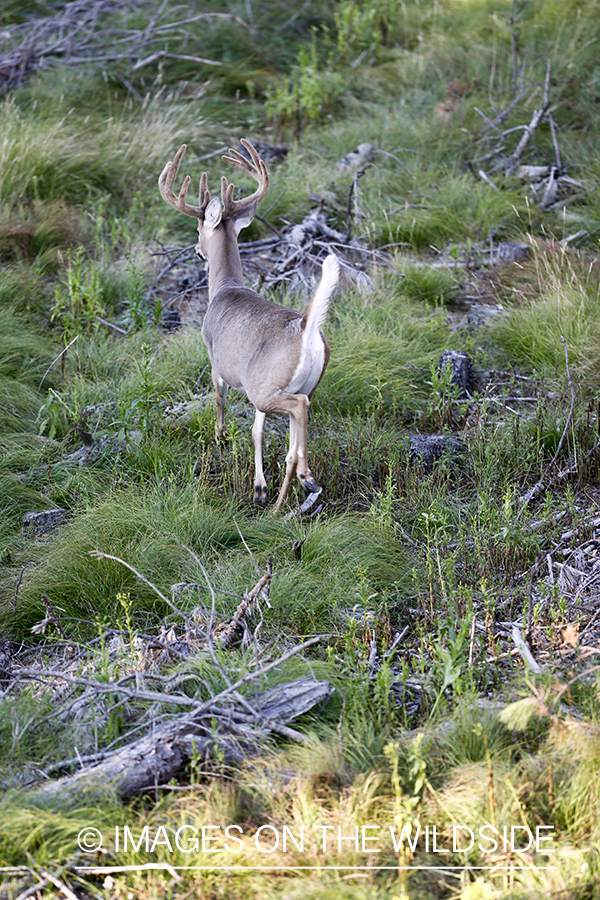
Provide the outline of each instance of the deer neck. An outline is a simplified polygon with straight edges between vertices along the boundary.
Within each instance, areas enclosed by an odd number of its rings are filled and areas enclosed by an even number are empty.
[[[209,267],[208,273],[209,302],[218,291],[225,287],[244,286],[241,260],[232,219],[225,219],[215,230],[211,237],[207,255]]]

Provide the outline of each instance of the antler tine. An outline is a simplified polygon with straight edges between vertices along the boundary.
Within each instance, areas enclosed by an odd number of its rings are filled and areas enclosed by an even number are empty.
[[[181,212],[199,219],[203,220],[206,207],[210,199],[210,195],[207,189],[207,175],[203,173],[200,180],[199,199],[199,206],[194,206],[187,203],[187,193],[191,180],[190,175],[186,176],[178,195],[174,191],[174,185],[181,162],[187,148],[183,143],[172,161],[168,162],[161,173],[158,183],[161,195],[166,202],[174,208]]]
[[[241,139],[240,143],[244,146],[250,155],[250,160],[233,148],[229,148],[228,155],[224,155],[222,159],[241,171],[252,176],[258,183],[258,188],[252,195],[237,201],[233,200],[234,184],[228,184],[226,178],[222,177],[222,198],[224,206],[224,217],[231,217],[262,199],[266,194],[269,188],[269,174],[265,164],[252,144],[247,139]]]

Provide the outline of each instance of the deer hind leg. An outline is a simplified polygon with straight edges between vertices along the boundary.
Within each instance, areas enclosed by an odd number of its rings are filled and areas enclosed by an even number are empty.
[[[292,481],[297,469],[297,452],[296,448],[297,440],[297,428],[296,421],[291,414],[289,427],[290,431],[289,449],[286,458],[286,468],[284,481],[280,491],[273,511],[276,513],[287,498],[289,493]]]
[[[262,448],[264,425],[266,417],[265,413],[256,410],[255,420],[252,429],[252,435],[255,451],[255,468],[254,491],[253,501],[264,506],[267,502],[267,486],[263,471]]]
[[[224,422],[224,414],[225,406],[228,390],[228,385],[218,374],[213,367],[211,375],[215,391],[216,404],[217,408],[217,420],[215,426],[215,431],[217,438],[221,437],[227,431]]]
[[[307,430],[307,420],[309,404],[309,398],[303,394],[293,395],[282,392],[277,397],[277,405],[273,411],[288,412],[290,416],[290,445],[286,460],[286,471],[284,481],[274,508],[274,512],[278,511],[288,496],[292,480],[295,473],[305,490],[310,492],[318,490],[318,486],[308,466],[306,458]]]

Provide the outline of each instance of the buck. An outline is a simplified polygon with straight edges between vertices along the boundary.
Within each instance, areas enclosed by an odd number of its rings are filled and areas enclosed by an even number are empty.
[[[221,198],[209,195],[206,172],[200,178],[198,206],[190,205],[186,199],[191,177],[186,175],[178,195],[173,188],[186,147],[182,145],[173,159],[166,164],[159,178],[159,189],[164,200],[177,210],[198,219],[197,253],[208,261],[208,305],[201,332],[208,351],[217,406],[216,435],[221,436],[225,432],[224,409],[229,387],[244,391],[256,409],[252,433],[255,455],[254,503],[267,503],[267,486],[263,470],[262,447],[265,419],[268,414],[289,414],[289,443],[284,480],[274,507],[276,513],[288,497],[294,474],[308,493],[320,490],[307,464],[307,418],[310,402],[328,363],[330,352],[321,328],[326,315],[331,295],[338,281],[339,263],[333,254],[324,260],[320,281],[304,314],[265,299],[245,286],[237,240],[240,231],[252,223],[258,203],[268,192],[269,177],[266,165],[250,142],[241,139],[249,158],[232,148],[223,160],[255,179],[259,185],[253,194],[242,199],[233,200],[234,185],[221,178]]]

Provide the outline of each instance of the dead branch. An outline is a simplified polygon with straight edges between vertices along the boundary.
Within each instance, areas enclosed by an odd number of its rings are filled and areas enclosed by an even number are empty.
[[[160,591],[158,587],[151,582],[133,566],[121,558],[95,550],[91,550],[88,555],[98,559],[108,559],[119,563],[127,568],[156,593],[159,598],[187,623],[189,623],[189,618],[164,594]]]
[[[65,640],[69,639],[51,602],[45,593],[41,593],[41,599],[48,613],[48,618],[55,626],[61,635]]]
[[[241,621],[249,607],[254,603],[259,593],[270,584],[272,575],[270,562],[267,571],[254,586],[250,592],[246,592],[235,613],[231,621],[221,633],[219,637],[219,644],[221,649],[225,649],[234,640],[240,626]]]
[[[210,60],[206,58],[182,54],[170,53],[164,50],[160,50],[143,59],[139,60],[133,65],[131,70],[134,72],[161,59],[174,59],[193,62],[201,65],[222,66],[225,64],[220,61],[214,60]]]
[[[515,172],[520,162],[522,156],[526,148],[542,120],[550,108],[549,88],[551,69],[551,61],[548,60],[546,75],[544,86],[544,94],[543,101],[540,107],[534,111],[529,124],[525,126],[523,135],[512,155],[508,159],[504,164],[504,168],[505,174],[509,175]]]
[[[191,757],[209,759],[217,744],[225,761],[240,761],[261,745],[269,731],[280,731],[283,727],[288,738],[298,733],[286,728],[288,722],[329,698],[332,691],[328,682],[306,678],[283,684],[265,691],[252,699],[262,718],[260,726],[237,722],[226,714],[217,719],[214,706],[216,698],[203,705],[202,711],[183,715],[151,731],[143,737],[112,754],[106,759],[69,776],[47,783],[32,791],[30,795],[34,802],[44,802],[60,798],[62,803],[81,797],[102,796],[109,790],[121,797],[133,796],[157,784],[165,783],[181,775]]]
[[[518,93],[514,96],[504,110],[497,114],[493,119],[489,119],[480,109],[476,108],[474,110],[486,120],[486,126],[480,131],[480,139],[484,137],[490,129],[500,131],[499,126],[509,117],[512,112],[525,98],[527,92],[524,82],[526,67],[525,61],[521,68],[520,87]]]
[[[518,651],[526,665],[527,665],[532,672],[539,674],[543,671],[533,656],[529,648],[523,638],[520,630],[517,624],[513,624],[511,634]]]
[[[206,19],[226,19],[248,30],[248,24],[236,15],[219,12],[208,12],[161,24],[161,18],[169,12],[169,4],[163,2],[145,27],[137,29],[118,29],[110,20],[111,15],[125,6],[135,7],[133,0],[125,4],[119,0],[73,0],[61,8],[55,15],[36,19],[23,25],[17,25],[4,30],[4,37],[13,43],[12,48],[0,58],[0,96],[22,85],[40,67],[60,62],[70,65],[85,63],[125,63],[132,72],[165,58],[185,60],[199,65],[222,66],[223,62],[177,52],[160,47],[148,53],[152,47],[178,37],[185,39],[191,34],[184,26]]]

